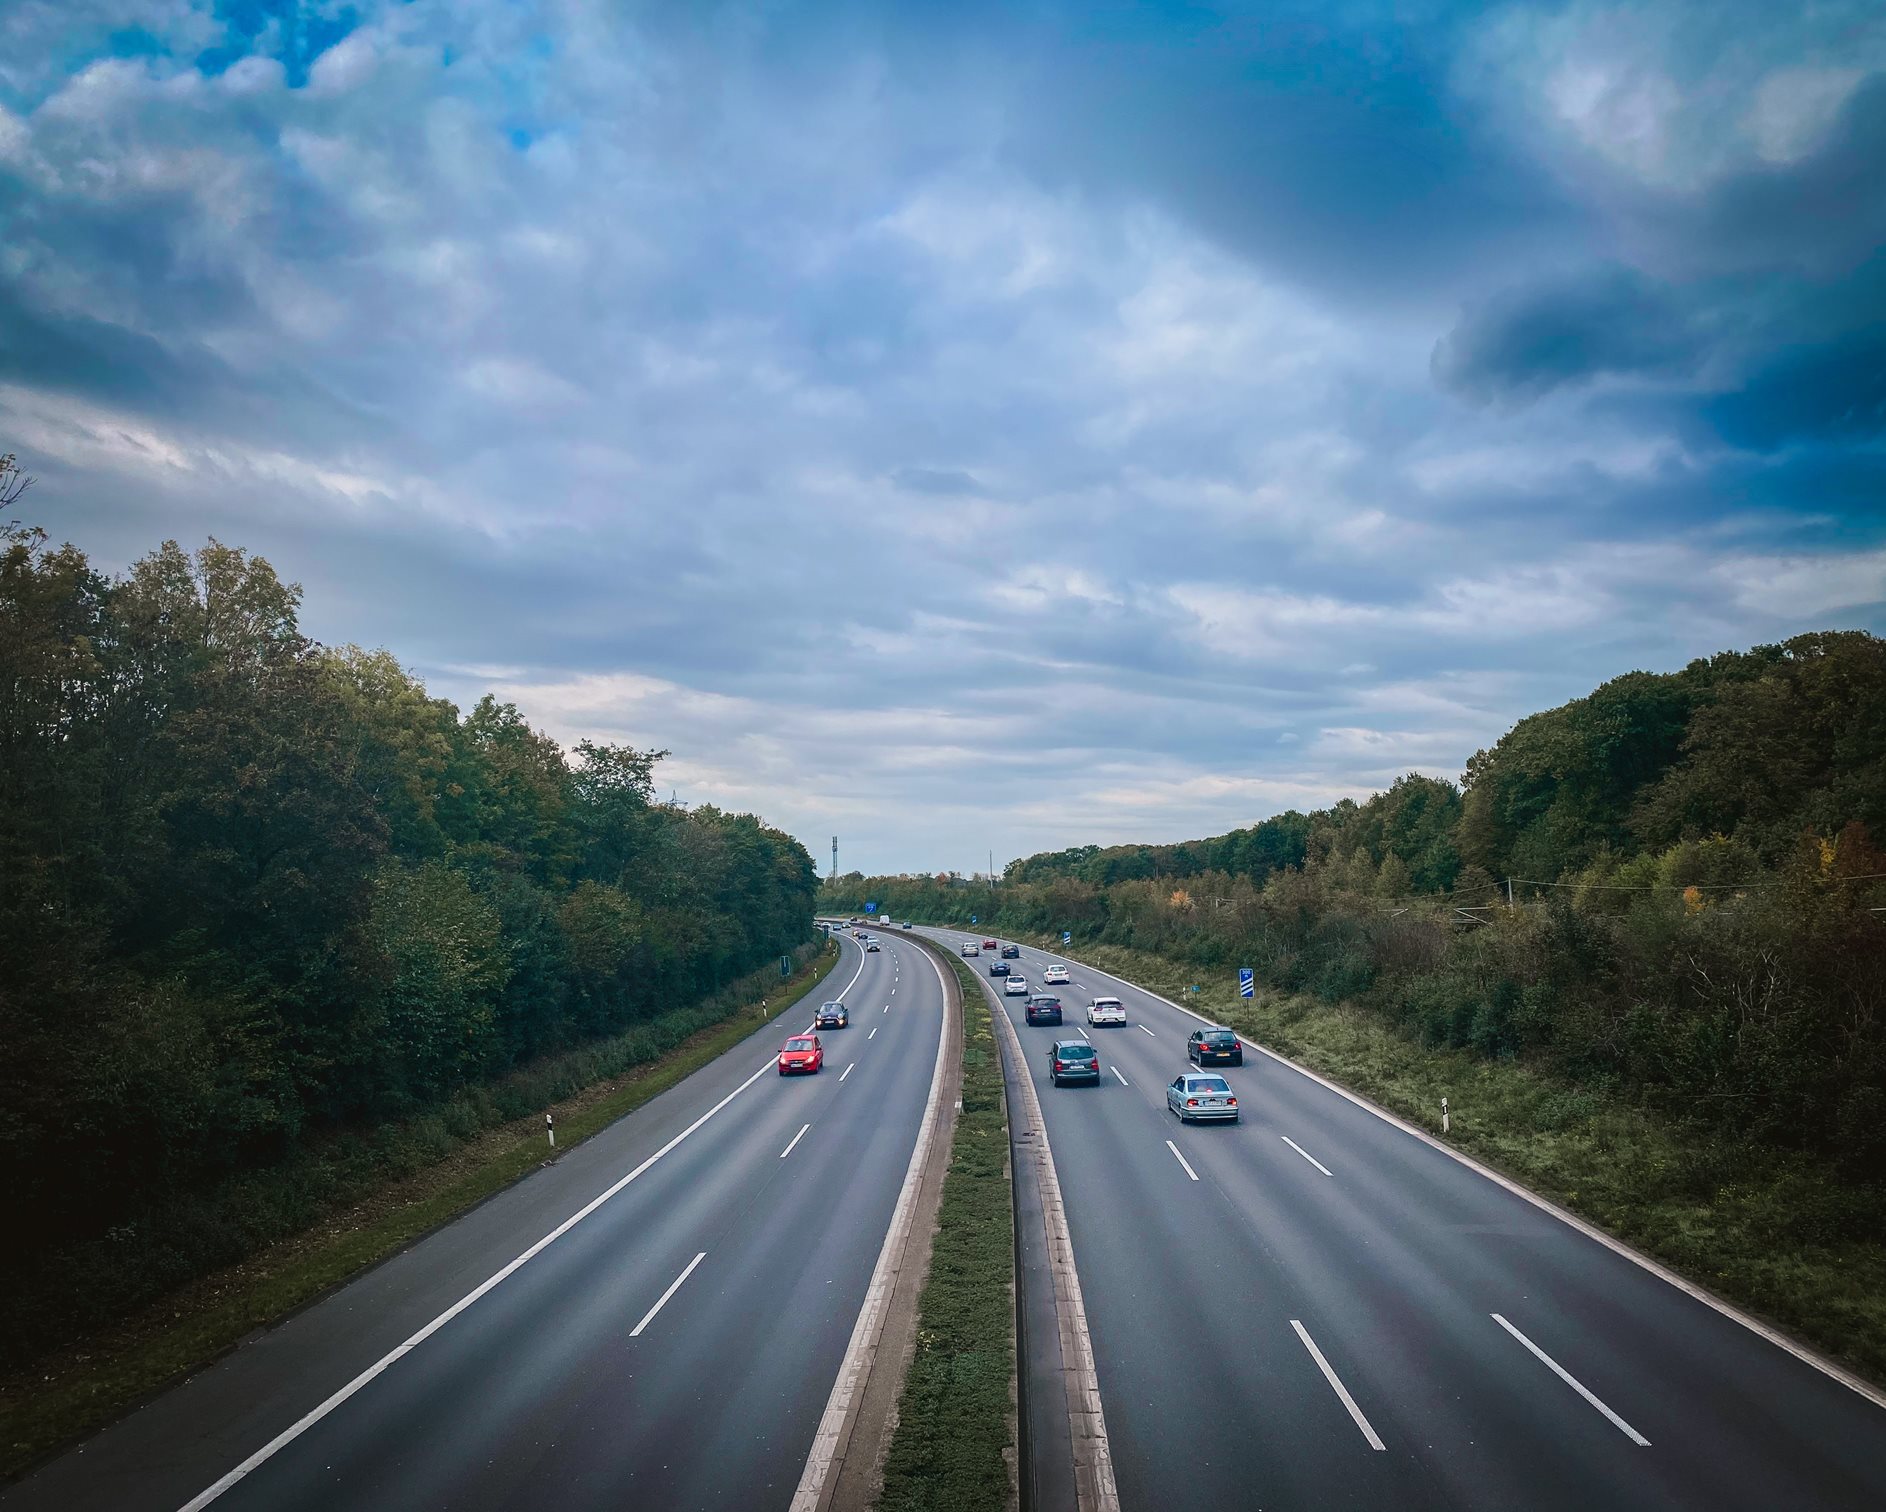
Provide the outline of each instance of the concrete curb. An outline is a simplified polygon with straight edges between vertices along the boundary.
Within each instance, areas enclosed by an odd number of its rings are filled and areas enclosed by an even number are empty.
[[[791,1505],[791,1512],[859,1512],[876,1501],[898,1401],[915,1341],[917,1302],[928,1268],[932,1238],[948,1164],[961,1082],[962,1010],[954,974],[944,974],[928,946],[922,953],[938,974],[943,994],[943,1012],[935,1067],[925,1113],[898,1201],[850,1340]]]
[[[1014,1070],[1011,1123],[1024,1124],[1034,1132],[1032,1148],[1047,1234],[1074,1461],[1076,1504],[1080,1512],[1119,1512],[1120,1505],[1091,1342],[1066,1214],[1038,1096],[1026,1067],[1026,1056],[1003,1004],[992,1001],[992,1015]]]

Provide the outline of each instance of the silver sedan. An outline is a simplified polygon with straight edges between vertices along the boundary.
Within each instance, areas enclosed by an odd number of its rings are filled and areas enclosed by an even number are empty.
[[[1225,1078],[1212,1073],[1187,1072],[1176,1077],[1167,1087],[1168,1108],[1184,1122],[1199,1120],[1218,1120],[1239,1121],[1240,1115],[1237,1100]]]

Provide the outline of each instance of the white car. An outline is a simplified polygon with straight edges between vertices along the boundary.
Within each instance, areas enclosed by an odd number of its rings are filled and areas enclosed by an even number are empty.
[[[1124,1026],[1127,1022],[1127,1016],[1123,1005],[1119,999],[1114,997],[1102,997],[1091,1000],[1087,1012],[1088,1023],[1093,1026],[1108,1025]]]
[[[970,941],[963,944],[961,948],[961,955],[965,958],[977,957],[980,953],[980,947],[976,942]]]
[[[1025,978],[1017,975],[1010,975],[1004,981],[1004,994],[1008,996],[1026,995],[1031,991]]]
[[[1070,981],[1070,975],[1068,966],[1060,963],[1053,963],[1044,968],[1042,979],[1043,985],[1067,985]]]

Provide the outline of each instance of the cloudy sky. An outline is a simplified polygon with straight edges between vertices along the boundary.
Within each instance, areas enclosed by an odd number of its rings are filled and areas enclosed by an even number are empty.
[[[1450,776],[1515,719],[1623,673],[1824,627],[1886,628],[1886,28],[1877,0],[1459,6],[1417,1],[1245,5],[656,3],[501,0],[5,0],[0,5],[0,442],[39,475],[33,517],[117,567],[168,537],[248,545],[306,588],[304,628],[325,641],[384,645],[461,703],[493,690],[553,733],[665,746],[681,797],[759,811],[849,869],[964,868],[1063,844],[1195,836],[1376,788],[1409,769]]]

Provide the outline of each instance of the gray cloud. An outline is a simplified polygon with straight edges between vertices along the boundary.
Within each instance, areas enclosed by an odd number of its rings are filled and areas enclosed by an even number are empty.
[[[1878,98],[1811,20],[1764,24],[1752,54],[1707,51],[1683,28],[1546,35],[1585,12],[1272,8],[1177,19],[1131,10],[466,6],[365,4],[346,36],[227,25],[217,9],[126,4],[83,21],[61,7],[11,7],[0,21],[0,184],[9,212],[0,276],[0,439],[43,477],[33,505],[107,564],[212,532],[259,550],[305,586],[312,634],[391,646],[457,699],[495,688],[562,735],[609,734],[673,748],[682,796],[757,808],[868,869],[974,863],[982,852],[1207,832],[1384,782],[1412,764],[1447,774],[1513,719],[1617,674],[1825,623],[1875,623],[1866,593],[1880,539],[1871,337],[1886,295],[1865,259],[1872,200],[1843,209]],[[1764,101],[1751,124],[1691,117],[1723,99]],[[1551,71],[1570,57],[1595,81],[1590,110]]]

